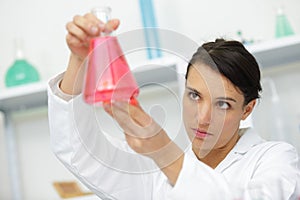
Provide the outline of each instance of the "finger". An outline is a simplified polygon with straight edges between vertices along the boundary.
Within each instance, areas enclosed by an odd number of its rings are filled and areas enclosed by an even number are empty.
[[[97,18],[94,14],[90,13],[87,13],[87,14],[83,16],[89,20],[94,23],[94,26],[98,26],[99,30],[99,32],[105,32],[105,28],[107,32],[111,32],[111,31],[116,29],[118,24],[119,24],[119,23],[112,21],[114,22],[110,22],[107,28],[105,26],[105,22],[104,22]]]
[[[112,105],[113,111],[113,115],[114,119],[118,122],[121,127],[125,132],[129,133],[134,136],[140,138],[149,138],[154,136],[160,133],[163,129],[147,114],[140,108],[136,107],[136,108],[137,109],[133,112],[130,111],[130,107],[133,108],[136,106],[131,105],[126,102],[117,102]]]
[[[151,137],[160,133],[163,129],[154,121],[152,117],[145,112],[139,104],[136,105],[128,104],[129,105],[129,109],[130,117],[148,132],[148,137]]]
[[[81,40],[80,40],[76,37],[72,35],[70,33],[66,35],[66,40],[69,45],[76,47],[80,47],[84,45]]]
[[[67,23],[66,28],[69,33],[70,34],[78,39],[82,41],[85,41],[87,39],[88,35],[81,29],[72,22],[68,22],[70,23]]]
[[[130,115],[133,119],[135,121],[143,127],[147,127],[151,125],[153,121],[152,117],[145,112],[141,107],[139,104],[135,105],[128,104],[129,108],[128,107]]]
[[[100,31],[98,26],[92,21],[94,20],[89,20],[89,19],[82,16],[76,15],[73,19],[74,24],[77,26],[81,29],[88,35],[94,36],[99,35],[99,31]]]
[[[112,106],[111,103],[107,102],[104,102],[103,105],[103,107],[107,114],[108,113],[112,118],[113,116]]]
[[[94,23],[92,24],[96,26],[100,23],[102,23],[95,15],[91,13],[88,13],[84,15],[84,18],[88,19],[91,23]]]
[[[113,31],[117,29],[119,27],[120,21],[117,19],[112,19],[108,21],[104,26],[100,24],[100,27],[101,31],[108,33]]]
[[[140,106],[141,105],[134,106],[126,102],[115,102],[113,105],[124,112],[128,113],[129,117],[131,118],[138,124],[142,127],[146,127],[152,124],[152,118],[146,113],[144,111]]]
[[[134,121],[133,121],[129,115],[130,114],[123,109],[120,109],[120,108],[113,105],[112,106],[112,116],[118,123],[123,130],[123,131],[131,134],[131,135],[136,137],[136,133],[142,133],[141,126]]]
[[[131,122],[132,121],[126,121],[131,118],[124,112],[122,110],[114,109],[114,111],[113,112],[112,105],[110,102],[104,102],[103,105],[104,110],[113,118],[115,119],[123,130],[124,131],[128,131],[132,132],[132,125],[128,126]],[[131,136],[136,137],[134,134]]]

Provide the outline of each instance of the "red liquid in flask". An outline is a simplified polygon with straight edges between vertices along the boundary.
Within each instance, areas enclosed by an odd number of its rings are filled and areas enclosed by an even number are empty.
[[[126,60],[116,37],[112,36],[104,36],[92,39],[90,43],[90,52],[88,58],[88,63],[85,80],[84,93],[84,100],[90,104],[94,104],[106,102],[123,101],[128,101],[132,104],[137,104],[136,98],[139,92],[137,84],[130,70]]]

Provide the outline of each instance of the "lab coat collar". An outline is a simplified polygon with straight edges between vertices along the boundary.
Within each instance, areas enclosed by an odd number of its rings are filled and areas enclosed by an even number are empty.
[[[222,172],[235,162],[241,159],[243,156],[245,154],[254,146],[263,142],[265,141],[256,133],[256,131],[252,128],[244,128],[239,130],[239,133],[241,136],[238,142],[230,152],[225,158],[215,169],[217,171]],[[188,154],[196,159],[197,159],[196,155],[193,153],[191,146],[187,152]]]
[[[265,141],[260,137],[254,129],[255,128],[244,128],[239,130],[240,138],[236,145],[234,147],[231,151],[233,153],[244,154],[248,152],[252,147]],[[192,146],[190,146],[188,153],[193,155],[195,156],[193,151],[192,150]]]
[[[225,170],[234,163],[240,160],[243,156],[245,154],[254,146],[263,142],[263,139],[255,132],[253,128],[244,128],[246,129],[241,129],[240,128],[239,133],[241,136],[238,142],[225,158],[224,160],[219,163],[219,165],[214,169],[217,171],[221,172]]]
[[[246,128],[244,129],[240,129],[239,133],[241,136],[239,140],[231,152],[235,153],[244,154],[248,152],[252,147],[265,141],[256,133],[256,131],[252,128]]]

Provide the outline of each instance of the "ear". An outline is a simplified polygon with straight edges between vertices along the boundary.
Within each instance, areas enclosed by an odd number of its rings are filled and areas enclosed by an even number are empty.
[[[255,99],[251,101],[245,106],[244,107],[244,114],[243,112],[242,120],[244,120],[250,115],[254,108],[256,103],[256,99]]]

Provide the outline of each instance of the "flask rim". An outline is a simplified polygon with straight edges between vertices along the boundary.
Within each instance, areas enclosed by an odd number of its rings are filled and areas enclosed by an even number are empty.
[[[93,13],[102,12],[110,13],[112,11],[111,7],[107,6],[98,6],[91,9],[92,14]]]

